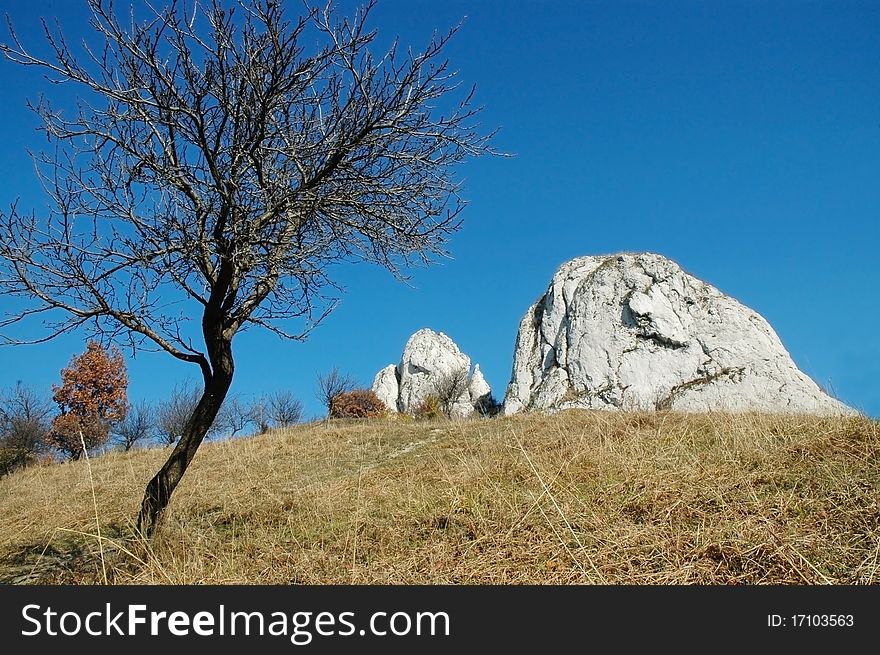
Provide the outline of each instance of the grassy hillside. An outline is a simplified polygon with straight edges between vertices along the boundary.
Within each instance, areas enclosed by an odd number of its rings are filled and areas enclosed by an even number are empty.
[[[619,413],[570,411],[551,416],[533,414],[487,420],[415,422],[388,420],[319,423],[250,438],[204,444],[175,495],[158,539],[148,546],[134,538],[132,525],[144,486],[168,454],[163,449],[103,456],[87,461],[28,469],[0,481],[0,581],[19,583],[246,583],[673,584],[859,584],[880,582],[880,437],[878,422],[862,418],[835,418]]]

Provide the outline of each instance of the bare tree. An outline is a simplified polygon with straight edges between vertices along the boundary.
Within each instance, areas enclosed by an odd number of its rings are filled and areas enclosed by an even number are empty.
[[[293,3],[264,0],[225,6],[229,0],[178,2],[154,10],[149,2],[117,15],[110,0],[85,0],[94,35],[81,52],[65,40],[59,28],[44,25],[50,55],[42,58],[22,42],[10,24],[10,43],[0,47],[7,60],[39,71],[81,94],[75,107],[56,106],[43,97],[33,105],[51,147],[36,159],[51,206],[44,216],[14,205],[0,215],[0,290],[30,304],[9,314],[0,329],[30,318],[44,318],[50,330],[36,342],[79,328],[105,338],[128,336],[132,349],[148,344],[198,368],[205,387],[173,451],[146,488],[138,520],[141,532],[151,535],[180,480],[217,415],[234,379],[233,338],[240,330],[259,325],[287,338],[302,340],[336,305],[327,268],[339,261],[374,261],[401,279],[409,266],[430,263],[460,226],[461,197],[456,167],[470,157],[490,152],[489,138],[476,122],[472,95],[443,58],[444,49],[457,28],[435,35],[421,52],[397,46],[374,54],[375,32],[367,28],[373,1],[344,19],[329,6],[290,20],[284,10]],[[11,343],[29,342],[6,334]]]
[[[245,403],[237,393],[227,397],[216,419],[214,424],[217,434],[231,438],[247,429],[248,426],[254,424],[254,417],[253,408]]]
[[[470,378],[468,368],[461,368],[449,371],[439,375],[435,380],[433,384],[434,395],[436,396],[441,412],[448,418],[453,417],[455,406],[464,395],[467,394]]]
[[[124,418],[111,425],[111,442],[122,447],[125,452],[129,451],[139,442],[147,441],[154,433],[156,429],[155,420],[155,412],[144,400],[133,405],[129,404]]]
[[[278,391],[269,395],[268,400],[268,404],[269,416],[272,426],[278,428],[292,426],[302,421],[304,412],[303,406],[302,402],[298,399],[289,391]]]
[[[265,432],[272,428],[280,428],[292,426],[300,422],[303,417],[303,404],[288,390],[279,390],[259,398],[252,406],[252,417],[260,432]]]
[[[253,422],[260,434],[268,432],[271,428],[268,406],[268,401],[266,397],[262,396],[255,401],[251,408]]]
[[[173,445],[184,435],[188,421],[198,406],[200,398],[199,392],[189,381],[175,384],[168,398],[159,402],[156,411],[156,419],[159,439],[166,445]]]
[[[327,408],[328,416],[332,413],[334,399],[342,393],[347,393],[355,389],[357,383],[355,379],[348,375],[340,374],[338,367],[334,367],[332,370],[325,374],[318,374],[317,378],[315,394],[319,401]]]
[[[14,388],[7,390],[0,398],[0,478],[20,468],[30,465],[49,450],[46,437],[51,422],[50,417],[52,406],[48,399],[42,398],[30,387],[19,381]]]

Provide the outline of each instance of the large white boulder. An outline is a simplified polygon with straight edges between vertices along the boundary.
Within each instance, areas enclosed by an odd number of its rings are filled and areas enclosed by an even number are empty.
[[[471,372],[471,361],[447,335],[425,328],[417,331],[407,341],[399,364],[386,366],[375,377],[372,389],[387,406],[401,412],[413,414],[429,396],[443,394],[442,388],[446,386],[446,393],[453,392],[450,401],[450,415],[459,417],[473,414],[476,407],[483,408],[491,396],[491,390],[477,365]]]
[[[823,392],[815,382],[797,368],[773,329],[760,315],[714,287],[684,272],[676,263],[660,255],[648,253],[629,253],[612,255],[579,257],[560,266],[546,291],[522,318],[516,342],[512,375],[504,401],[504,414],[531,409],[546,410],[576,408],[652,410],[656,409],[797,412],[825,414],[856,413],[852,409]]]

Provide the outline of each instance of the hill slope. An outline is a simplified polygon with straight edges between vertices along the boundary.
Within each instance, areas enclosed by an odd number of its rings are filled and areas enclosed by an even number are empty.
[[[204,444],[174,496],[164,527],[150,548],[133,537],[132,525],[144,486],[167,454],[161,450],[109,454],[92,460],[28,469],[0,481],[0,583],[77,583],[172,584],[216,583],[541,584],[859,584],[880,582],[880,433],[877,422],[864,418],[781,417],[757,415],[592,412],[575,410],[552,415],[531,414],[470,421],[406,422],[402,420],[317,423],[250,438]],[[97,539],[96,512],[103,539]]]

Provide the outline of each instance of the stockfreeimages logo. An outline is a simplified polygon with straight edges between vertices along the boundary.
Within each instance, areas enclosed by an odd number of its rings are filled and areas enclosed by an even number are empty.
[[[154,611],[144,604],[130,604],[120,611],[107,602],[103,608],[89,612],[61,611],[50,606],[27,604],[21,610],[25,625],[20,634],[26,637],[70,637],[84,635],[95,637],[109,636],[140,637],[148,636],[199,637],[248,636],[288,638],[293,645],[308,645],[317,637],[373,636],[378,637],[429,636],[450,637],[450,616],[445,612],[418,611],[414,612],[373,612],[366,623],[359,629],[354,612],[274,611],[231,611],[223,604],[214,611]]]

